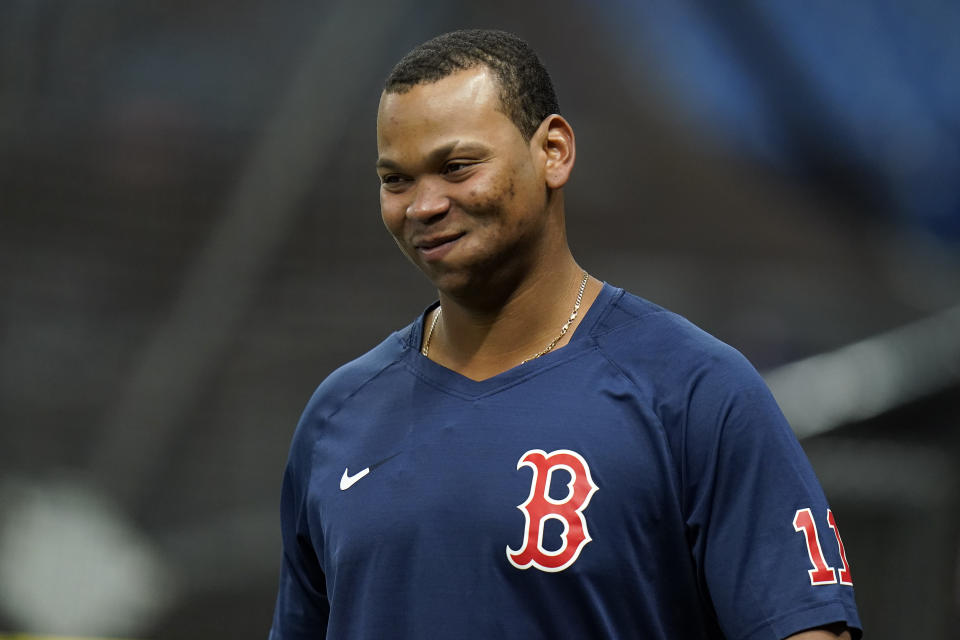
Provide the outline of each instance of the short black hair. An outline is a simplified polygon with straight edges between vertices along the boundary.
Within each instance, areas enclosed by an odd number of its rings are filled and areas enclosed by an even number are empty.
[[[525,138],[529,140],[546,117],[559,111],[558,101],[549,74],[529,44],[513,34],[497,30],[472,29],[454,31],[440,35],[414,48],[399,61],[386,79],[384,91],[388,93],[404,93],[416,85],[435,82],[455,73],[483,65],[492,70],[500,85],[500,99],[504,113],[513,121]]]

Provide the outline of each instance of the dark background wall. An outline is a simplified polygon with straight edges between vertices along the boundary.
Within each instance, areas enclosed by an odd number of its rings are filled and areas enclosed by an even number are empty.
[[[676,310],[742,351],[764,372],[822,478],[844,533],[864,621],[872,638],[957,637],[957,514],[960,394],[960,8],[935,0],[850,6],[827,2],[722,4],[684,0],[672,3],[492,2],[469,8],[430,0],[385,2],[162,2],[15,0],[0,4],[0,631],[169,638],[265,638],[279,565],[278,493],[286,451],[302,405],[325,375],[415,317],[435,295],[383,231],[378,215],[374,123],[380,83],[396,59],[417,43],[448,29],[477,25],[510,29],[529,39],[551,70],[563,110],[578,134],[578,163],[568,196],[570,234],[577,259],[596,276]]]

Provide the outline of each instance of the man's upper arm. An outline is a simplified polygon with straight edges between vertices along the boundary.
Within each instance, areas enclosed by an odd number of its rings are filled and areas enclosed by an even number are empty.
[[[278,591],[270,639],[324,638],[329,614],[325,577],[314,544],[315,540],[310,530],[307,497],[312,459],[312,444],[302,421],[296,432],[284,476],[281,497],[281,533],[283,550]]]
[[[685,417],[684,459],[687,517],[694,533],[691,546],[722,629],[730,636],[749,638],[797,638],[811,640],[859,637],[859,623],[853,596],[853,587],[834,517],[805,455],[766,387],[745,362],[733,362],[727,367],[704,368],[696,372]]]
[[[851,640],[851,634],[846,629],[845,625],[841,624],[833,625],[821,628],[808,630],[790,636],[784,640]]]

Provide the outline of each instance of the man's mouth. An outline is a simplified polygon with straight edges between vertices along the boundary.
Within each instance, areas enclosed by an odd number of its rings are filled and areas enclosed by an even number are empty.
[[[455,233],[421,239],[414,244],[417,251],[425,260],[430,261],[438,260],[444,257],[453,247],[453,245],[466,233]]]

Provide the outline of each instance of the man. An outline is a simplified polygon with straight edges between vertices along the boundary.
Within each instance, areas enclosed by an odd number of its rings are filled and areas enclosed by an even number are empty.
[[[382,218],[401,249],[438,289],[439,299],[421,318],[327,378],[309,402],[293,440],[282,496],[284,556],[271,639],[318,638],[852,638],[860,635],[852,584],[836,521],[795,438],[756,372],[738,353],[671,313],[593,278],[574,261],[565,236],[563,190],[575,162],[574,133],[558,108],[549,77],[527,44],[501,31],[462,31],[440,36],[409,53],[390,74],[381,98],[377,124]]]

